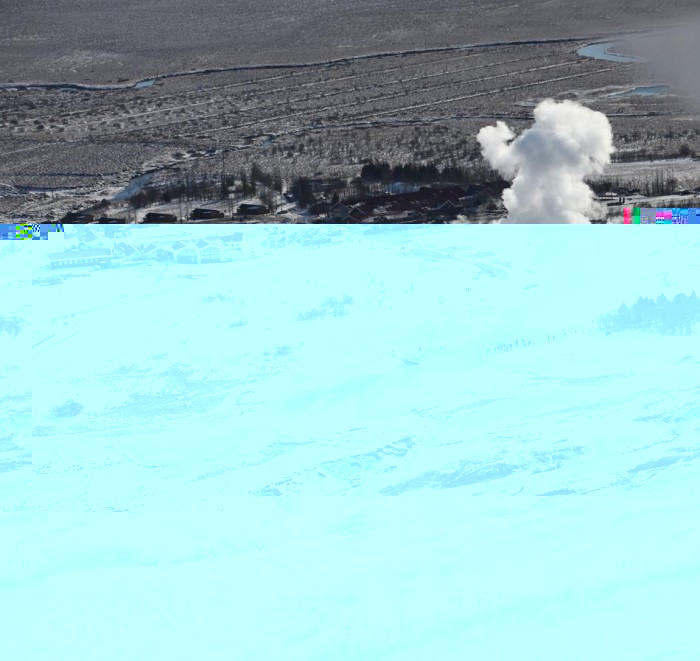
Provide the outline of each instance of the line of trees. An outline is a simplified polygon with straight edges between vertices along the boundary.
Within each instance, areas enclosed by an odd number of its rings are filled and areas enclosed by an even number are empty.
[[[681,292],[675,296],[671,302],[663,293],[656,300],[646,297],[640,297],[631,307],[623,303],[616,312],[601,316],[598,320],[599,328],[609,333],[630,330],[639,330],[657,332],[663,335],[691,334],[694,328],[700,321],[700,299],[693,290],[689,297]]]
[[[246,197],[257,195],[269,209],[275,206],[276,193],[282,193],[284,183],[279,171],[267,172],[257,163],[253,163],[249,171],[241,170],[238,175],[224,173],[223,163],[220,172],[209,170],[201,171],[193,170],[180,175],[177,181],[158,186],[147,186],[128,199],[133,209],[140,209],[157,204],[167,204],[174,201],[225,200],[237,192]]]
[[[459,166],[454,163],[440,167],[434,162],[423,163],[411,162],[392,165],[385,161],[378,161],[370,160],[362,166],[360,177],[363,181],[387,183],[393,181],[415,184],[444,183],[449,183],[465,185],[472,183],[484,183],[502,180],[500,175],[488,166],[478,163],[466,166]]]
[[[236,180],[232,174],[222,180],[218,177],[212,177],[207,172],[198,175],[188,173],[179,181],[159,186],[146,186],[128,199],[133,209],[140,209],[157,204],[166,204],[177,201],[214,200],[227,199],[234,189]]]
[[[694,157],[698,154],[689,144],[683,143],[677,149],[664,151],[657,149],[652,150],[645,148],[619,151],[612,155],[612,162],[627,162],[648,161],[668,159]]]
[[[681,188],[686,188],[681,183],[678,178],[674,176],[670,170],[658,169],[649,173],[645,179],[640,178],[623,180],[618,177],[605,178],[587,182],[596,195],[623,190],[634,191],[647,196],[662,196],[674,194]],[[700,179],[693,184],[688,187],[692,190],[700,187]]]
[[[315,202],[316,198],[313,192],[310,181],[307,177],[298,177],[294,179],[290,188],[290,193],[293,195],[296,202],[301,208],[306,208]]]

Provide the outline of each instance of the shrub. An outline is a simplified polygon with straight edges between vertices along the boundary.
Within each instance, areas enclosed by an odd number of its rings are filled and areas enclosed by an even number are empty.
[[[283,345],[281,346],[277,346],[274,355],[276,357],[288,357],[291,355],[292,351],[291,347],[287,345]]]
[[[303,321],[316,320],[325,317],[325,312],[319,310],[315,308],[304,313],[298,313],[296,317],[296,321]]]
[[[0,333],[4,332],[15,337],[20,333],[22,329],[22,325],[20,319],[16,318],[4,317],[0,317]]]
[[[67,401],[60,405],[53,407],[51,413],[54,418],[61,418],[74,417],[81,413],[84,408],[84,406],[72,399],[68,399]]]

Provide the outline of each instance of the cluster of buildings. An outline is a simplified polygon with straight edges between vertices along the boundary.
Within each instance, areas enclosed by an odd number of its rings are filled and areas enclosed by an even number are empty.
[[[338,199],[339,192],[346,191],[345,182],[339,178],[306,180],[311,194],[320,196],[320,200],[310,205],[306,210],[313,218],[310,222],[323,222],[343,224],[356,223],[410,223],[443,222],[453,219],[462,214],[469,215],[474,214],[480,206],[490,201],[500,199],[504,186],[504,182],[494,182],[483,184],[432,184],[419,187],[393,182],[392,191],[377,195],[365,195]],[[196,221],[222,222],[243,221],[250,216],[258,216],[260,221],[272,211],[261,203],[246,202],[238,205],[234,216],[226,216],[222,210],[206,208],[196,208],[189,212],[189,220],[183,221],[173,213],[149,212],[142,217],[140,223],[174,223]],[[113,224],[125,223],[117,219],[104,217],[98,218],[91,212],[70,212],[62,222]],[[292,192],[286,192],[283,197],[290,203],[298,202]]]
[[[193,264],[199,264],[232,261],[243,256],[243,232],[238,232],[227,235],[200,239],[138,243],[130,241],[108,241],[88,230],[81,235],[80,243],[73,248],[59,253],[48,253],[49,266],[53,268],[76,266],[94,266],[106,268],[117,264],[122,265],[147,261],[154,261]]]
[[[396,194],[386,194],[364,198],[348,199],[331,205],[327,203],[322,207],[317,204],[310,211],[318,214],[325,213],[327,222],[336,223],[372,223],[439,222],[454,219],[459,215],[472,213],[483,203],[491,199],[499,197],[502,192],[497,185],[470,185],[465,186],[453,185],[437,187],[424,186],[415,191]]]
[[[91,265],[98,266],[109,266],[113,257],[111,250],[97,248],[99,249],[77,250],[70,250],[59,253],[50,253],[47,255],[49,262],[49,266],[53,268],[82,266],[87,266]]]
[[[60,221],[65,223],[88,224],[125,224],[128,220],[103,216],[98,217],[94,212],[84,211],[78,212],[74,211],[66,214]],[[189,220],[207,220],[218,221],[227,218],[222,210],[203,208],[195,208],[190,213]],[[159,212],[148,212],[141,219],[140,223],[180,223],[180,219],[176,214]],[[269,209],[262,204],[256,203],[241,203],[237,209],[237,215],[245,217],[249,215],[263,215],[269,213]]]

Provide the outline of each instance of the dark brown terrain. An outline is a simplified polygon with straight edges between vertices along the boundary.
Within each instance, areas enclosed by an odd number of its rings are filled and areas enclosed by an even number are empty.
[[[412,0],[198,0],[194,2],[167,0],[54,0],[50,2],[9,0],[3,2],[3,20],[0,26],[0,81],[92,82],[103,83],[123,78],[134,79],[175,71],[236,64],[305,62],[380,51],[509,40],[559,38],[652,27],[682,17],[683,12],[697,10],[696,0],[674,0],[672,6],[653,0],[521,0],[433,0],[429,3]]]
[[[631,88],[662,83],[644,65],[591,59],[576,54],[581,45],[674,20],[652,0],[578,3],[530,0],[521,3],[441,0],[427,7],[411,2],[199,2],[195,3],[63,0],[42,6],[11,1],[7,19],[0,27],[0,138],[0,219],[57,218],[70,200],[87,203],[111,197],[135,175],[157,167],[156,181],[170,181],[194,172],[218,172],[222,166],[236,174],[257,161],[266,171],[278,171],[288,184],[294,175],[357,176],[363,158],[464,164],[481,159],[475,137],[480,128],[502,118],[518,132],[530,124],[532,108],[543,98],[573,98],[610,117],[618,151],[653,150],[673,157],[682,148],[700,152],[697,106],[680,91],[652,96],[610,96]],[[244,65],[295,64],[292,68],[241,69]],[[92,86],[99,89],[46,87],[53,82]],[[136,82],[161,77],[150,88],[134,89]],[[694,3],[684,0],[673,5],[680,11],[690,9]],[[469,44],[490,44],[481,48],[463,48]]]

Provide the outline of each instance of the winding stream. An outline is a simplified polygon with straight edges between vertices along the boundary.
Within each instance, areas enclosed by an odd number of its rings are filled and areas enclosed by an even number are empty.
[[[57,89],[72,91],[106,91],[149,88],[158,81],[167,79],[238,71],[261,70],[299,69],[342,64],[350,64],[357,61],[378,59],[418,54],[498,48],[502,46],[560,44],[584,41],[590,39],[609,37],[609,33],[593,35],[545,39],[513,40],[423,48],[378,52],[310,62],[235,65],[170,72],[131,82],[123,80],[117,83],[100,84],[28,82],[0,82],[0,89],[12,90],[34,88]],[[609,53],[608,49],[620,43],[621,42],[594,43],[579,49],[578,55],[619,62],[638,62],[640,58]],[[618,38],[625,34],[635,34],[649,32],[645,30],[630,30],[615,33]]]
[[[615,52],[611,49],[621,46],[621,42],[603,42],[599,43],[590,44],[579,49],[577,52],[579,56],[587,57],[597,59],[614,62],[627,63],[644,62],[643,58],[629,55],[623,55]]]
[[[134,82],[129,82],[113,84],[94,84],[68,83],[41,83],[37,82],[27,83],[0,83],[0,89],[11,90],[39,88],[48,89],[52,89],[75,92],[84,91],[109,91],[135,89],[142,89],[151,87],[155,84],[157,79],[145,79]]]

